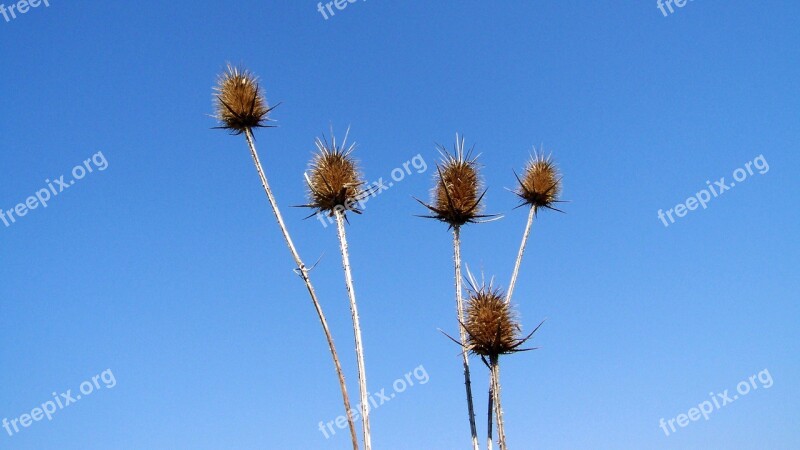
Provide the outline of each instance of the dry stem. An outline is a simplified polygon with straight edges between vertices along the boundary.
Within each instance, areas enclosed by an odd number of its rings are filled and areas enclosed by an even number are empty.
[[[497,424],[498,440],[500,450],[507,450],[505,436],[503,414],[501,403],[500,375],[499,368],[499,358],[496,356],[490,356],[490,362],[491,376],[494,395],[494,401],[495,415]]]
[[[367,385],[364,358],[364,353],[361,335],[361,330],[350,264],[349,256],[344,224],[344,213],[337,208],[334,212],[336,218],[346,284],[348,294],[349,298],[354,331],[361,401],[361,412],[363,424],[364,446],[365,450],[371,450],[371,436],[369,418],[369,394],[367,390]]]
[[[494,379],[490,375],[490,383],[488,399],[488,403],[487,414],[488,418],[487,429],[487,450],[493,450],[493,439],[492,435],[493,419],[493,411],[494,389]]]
[[[466,331],[463,325],[465,321],[462,294],[462,281],[460,243],[460,226],[453,227],[454,247],[455,283],[457,308],[462,354],[466,393],[471,435],[473,450],[479,450],[478,440],[475,420],[469,363],[467,351],[467,342]]]
[[[343,372],[328,324],[309,277],[308,269],[302,261],[295,247],[281,214],[276,200],[269,185],[254,144],[251,129],[246,129],[245,135],[252,157],[260,178],[261,182],[284,238],[298,268],[298,272],[305,284],[324,332],[330,350],[337,374],[350,431],[353,448],[355,450],[359,449],[355,426],[350,412],[351,408]]]
[[[508,289],[506,299],[506,303],[510,303],[515,285],[517,280],[523,256],[531,230],[533,221],[536,214],[536,207],[532,206],[530,210],[526,226],[513,271],[511,280]]]

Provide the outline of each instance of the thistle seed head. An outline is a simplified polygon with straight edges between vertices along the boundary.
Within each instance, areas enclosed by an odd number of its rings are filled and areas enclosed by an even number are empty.
[[[309,203],[303,206],[310,207],[333,216],[336,211],[360,213],[358,202],[368,195],[370,191],[366,189],[356,161],[352,156],[355,145],[346,146],[347,135],[339,146],[334,136],[330,144],[324,139],[317,138],[315,142],[317,149],[309,165],[309,169],[305,176],[308,188]]]
[[[503,354],[512,353],[523,341],[519,338],[520,326],[510,305],[505,302],[502,290],[484,285],[477,288],[472,287],[469,292],[469,297],[466,308],[466,321],[464,326],[468,334],[467,349],[476,355],[495,357]]]
[[[268,115],[272,108],[268,107],[263,91],[259,86],[257,78],[247,70],[228,65],[227,70],[218,77],[218,85],[214,88],[215,92],[214,96],[216,111],[216,117],[221,125],[217,128],[228,129],[233,134],[241,134],[253,128],[266,127],[269,120]]]
[[[542,154],[535,153],[525,168],[522,178],[517,177],[519,185],[515,193],[522,199],[523,204],[527,204],[536,209],[544,207],[544,208],[555,209],[552,204],[558,202],[561,189],[561,177],[555,164],[550,157],[545,158]]]
[[[423,217],[436,219],[449,224],[451,228],[474,222],[480,218],[489,216],[480,215],[482,208],[481,201],[486,191],[481,192],[481,182],[478,170],[477,156],[472,157],[472,150],[465,151],[464,139],[457,136],[453,155],[447,151],[443,146],[438,146],[443,159],[437,166],[437,173],[435,177],[435,183],[432,193],[432,205],[419,201],[434,214]]]

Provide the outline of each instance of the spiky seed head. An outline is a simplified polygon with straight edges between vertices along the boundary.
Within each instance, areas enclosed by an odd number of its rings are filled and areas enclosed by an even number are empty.
[[[434,187],[432,191],[432,205],[419,201],[434,214],[425,217],[437,219],[448,224],[452,227],[457,227],[467,223],[474,222],[479,218],[488,216],[481,215],[482,205],[481,201],[485,192],[481,192],[481,182],[478,170],[477,157],[472,156],[472,150],[465,151],[464,138],[459,139],[457,134],[454,152],[450,154],[443,146],[438,146],[443,160],[438,164]]]
[[[336,210],[345,212],[350,211],[360,214],[358,202],[368,195],[369,191],[364,189],[365,185],[356,162],[352,155],[355,144],[346,147],[347,135],[341,144],[337,145],[335,136],[330,144],[324,139],[317,138],[315,142],[317,150],[309,165],[309,170],[306,175],[309,202],[305,207],[310,207],[333,216]]]
[[[561,176],[555,164],[550,157],[545,158],[542,153],[535,154],[528,163],[525,168],[522,178],[518,178],[519,185],[515,193],[522,199],[523,203],[535,208],[552,208],[553,203],[557,202],[561,191]]]
[[[479,190],[479,181],[477,169],[474,161],[465,159],[460,155],[454,157],[448,154],[437,174],[434,197],[435,206],[440,210],[446,212],[450,223],[457,225],[467,222],[471,216],[477,214],[481,205],[478,204]]]
[[[485,285],[470,289],[466,310],[466,320],[464,326],[468,334],[467,349],[476,355],[495,357],[502,354],[513,353],[520,343],[525,342],[519,338],[520,326],[510,305],[505,302],[502,290]]]
[[[234,134],[241,134],[249,129],[267,126],[265,122],[269,121],[268,115],[271,110],[268,106],[263,92],[258,83],[257,77],[247,70],[228,65],[227,70],[219,76],[214,96],[216,112],[216,117],[221,124],[219,128],[228,129]]]

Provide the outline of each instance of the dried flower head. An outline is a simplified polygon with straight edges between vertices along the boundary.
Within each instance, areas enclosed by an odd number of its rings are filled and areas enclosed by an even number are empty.
[[[351,155],[356,143],[346,146],[347,135],[339,146],[334,136],[330,145],[325,138],[317,138],[315,142],[318,152],[314,154],[313,158],[309,165],[309,170],[305,175],[308,188],[309,203],[301,206],[313,208],[321,212],[325,212],[332,216],[337,210],[345,213],[349,211],[360,214],[358,202],[370,194],[370,190],[365,188],[365,183],[362,178],[356,162]]]
[[[457,227],[467,223],[475,223],[477,219],[490,216],[479,214],[482,208],[481,201],[486,191],[480,192],[481,183],[477,167],[477,156],[472,157],[472,150],[465,151],[464,140],[456,135],[454,154],[450,154],[444,147],[438,146],[443,158],[442,162],[437,165],[437,173],[435,177],[435,185],[432,192],[433,206],[416,199],[434,214],[423,217],[436,219],[449,224],[450,227]]]
[[[468,333],[468,338],[467,342],[469,351],[482,356],[494,356],[511,352],[518,346],[518,340],[519,326],[509,305],[504,300],[504,296],[501,290],[484,285],[470,291],[466,309],[466,321],[464,325]]]
[[[234,134],[241,134],[252,128],[267,127],[265,123],[269,121],[268,114],[273,109],[268,107],[262,90],[259,86],[257,78],[247,70],[228,65],[227,71],[218,77],[218,84],[215,88],[216,117],[222,124],[216,128],[228,129]]]
[[[468,271],[469,295],[466,307],[464,328],[467,333],[467,343],[465,347],[469,352],[484,357],[496,357],[503,354],[508,354],[533,349],[518,349],[521,345],[528,341],[539,328],[541,323],[527,337],[520,337],[521,326],[510,304],[506,302],[503,291],[483,282],[479,287]],[[459,343],[451,337],[454,342]]]
[[[561,177],[555,164],[548,155],[547,159],[541,154],[534,154],[528,163],[521,178],[515,174],[517,178],[519,185],[515,193],[522,199],[523,205],[527,204],[537,209],[542,207],[557,210],[552,204],[559,202],[558,198],[561,190]]]

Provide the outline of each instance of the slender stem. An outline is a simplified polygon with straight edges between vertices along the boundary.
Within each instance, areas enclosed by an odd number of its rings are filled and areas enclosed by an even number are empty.
[[[328,324],[309,277],[308,269],[302,261],[296,249],[281,215],[277,202],[270,187],[257,153],[250,130],[245,130],[245,136],[249,146],[253,160],[272,209],[287,245],[298,268],[298,272],[305,284],[324,332],[337,374],[350,431],[353,449],[358,450],[359,446],[354,422],[351,413],[350,402],[343,372]]]
[[[503,413],[501,403],[500,373],[499,368],[499,358],[496,356],[491,356],[490,359],[491,373],[494,395],[494,404],[498,435],[498,441],[500,450],[507,450],[504,427]]]
[[[371,450],[371,435],[369,419],[369,394],[367,390],[367,384],[360,324],[351,270],[347,243],[344,224],[344,215],[343,211],[336,209],[334,213],[336,218],[347,291],[349,296],[354,331],[361,401],[361,412],[363,424],[364,446],[364,450]]]
[[[488,403],[487,414],[488,418],[487,429],[487,450],[493,450],[493,439],[492,435],[493,419],[493,411],[494,389],[494,378],[490,376],[490,383],[488,399]]]
[[[466,331],[463,325],[465,320],[462,293],[462,277],[461,264],[460,241],[460,226],[453,227],[454,247],[455,283],[457,310],[462,351],[462,357],[468,410],[473,450],[479,450],[478,438],[475,420],[469,363],[467,351],[467,346]]]
[[[531,230],[534,218],[536,214],[536,208],[531,206],[526,226],[513,271],[511,280],[508,289],[506,299],[506,303],[510,303],[519,272],[523,256]]]

